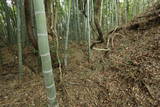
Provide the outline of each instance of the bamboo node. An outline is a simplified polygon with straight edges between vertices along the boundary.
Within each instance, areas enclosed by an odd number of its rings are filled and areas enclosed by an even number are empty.
[[[48,86],[45,87],[48,89],[49,89],[56,86],[55,85],[54,82],[52,85]]]
[[[45,11],[35,11],[35,15],[44,14],[45,14]]]

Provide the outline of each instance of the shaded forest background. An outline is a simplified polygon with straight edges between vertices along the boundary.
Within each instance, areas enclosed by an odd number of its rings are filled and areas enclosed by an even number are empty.
[[[158,107],[160,103],[160,51],[160,6],[159,1],[154,0],[126,0],[122,1],[114,0],[80,0],[67,0],[63,1],[53,0],[45,0],[44,2],[47,21],[47,27],[51,58],[55,80],[57,93],[57,99],[60,106],[65,107],[110,107],[108,106],[136,107],[140,106],[145,107],[149,107],[153,106]],[[42,63],[40,59],[37,41],[38,37],[37,35],[36,20],[34,10],[34,3],[30,0],[22,0],[22,4],[20,9],[21,25],[21,34],[19,40],[17,36],[18,31],[17,24],[17,8],[16,1],[11,1],[1,0],[0,3],[0,75],[0,107],[21,107],[25,105],[27,107],[42,107],[47,106],[47,97],[44,85],[42,71]],[[21,44],[21,50],[19,50],[19,44]],[[21,61],[19,55],[21,54]]]

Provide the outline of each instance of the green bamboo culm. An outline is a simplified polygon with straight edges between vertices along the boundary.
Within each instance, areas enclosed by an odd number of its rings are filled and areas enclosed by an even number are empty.
[[[42,69],[45,83],[45,86],[47,90],[48,100],[49,102],[48,107],[57,107],[59,106],[57,101],[56,98],[56,91],[54,79],[53,73],[52,70],[53,72],[51,61],[50,51],[49,48],[48,35],[47,31],[46,18],[45,14],[44,1],[42,0],[34,0],[34,7],[36,22],[37,33],[39,53],[41,58],[42,65]]]
[[[90,25],[90,4],[89,0],[87,0],[87,17],[88,15],[87,20],[87,29],[88,43],[88,56],[89,54],[88,60],[90,60],[91,56],[91,48],[90,50],[91,42],[91,38]]]
[[[67,59],[68,61],[68,48],[69,36],[70,25],[69,27],[70,23],[71,7],[71,0],[69,0],[68,12],[67,21],[67,28],[65,40],[65,50],[64,63],[65,67],[67,67],[68,63]]]
[[[21,0],[21,12],[20,10],[21,14],[21,27],[22,29],[20,30],[24,32],[21,32],[21,36],[22,34],[21,38],[22,48],[26,46],[24,45],[28,45],[26,44],[27,42],[26,43],[27,39],[27,35],[26,26],[25,14],[25,10],[24,1],[26,0]]]
[[[21,22],[21,6],[22,8],[21,3],[22,5],[21,0],[17,0],[17,5],[16,3],[17,7],[17,36],[18,50],[18,56],[19,68],[18,66],[19,70],[19,79],[22,79],[23,74],[23,70],[22,55],[22,42],[21,44],[22,40],[21,42],[21,36],[22,32],[21,34],[22,29]]]

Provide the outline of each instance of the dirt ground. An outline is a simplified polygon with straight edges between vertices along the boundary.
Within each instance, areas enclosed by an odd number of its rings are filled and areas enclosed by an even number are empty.
[[[136,17],[129,23],[116,29],[109,33],[112,42],[110,42],[109,47],[111,50],[107,52],[94,50],[92,52],[92,57],[89,63],[87,60],[87,49],[82,45],[76,45],[74,44],[70,46],[69,66],[61,71],[63,72],[61,81],[60,83],[59,76],[59,70],[57,67],[54,71],[57,89],[57,96],[60,107],[160,107],[160,39],[160,5],[158,4],[147,10],[144,14],[142,14]],[[45,107],[47,103],[47,98],[43,82],[43,78],[41,73],[35,73],[38,69],[38,62],[36,56],[33,52],[31,48],[27,48],[24,53],[26,66],[24,64],[24,69],[25,73],[23,81],[18,81],[17,60],[16,56],[11,53],[8,48],[1,48],[0,54],[3,60],[0,65],[0,107]],[[104,43],[96,46],[102,48],[106,48],[108,44]]]

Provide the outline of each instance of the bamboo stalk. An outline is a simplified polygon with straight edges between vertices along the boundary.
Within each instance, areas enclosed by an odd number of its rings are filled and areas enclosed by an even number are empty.
[[[90,28],[90,4],[89,0],[87,0],[87,28],[88,32],[87,30],[88,40],[88,53],[89,57],[88,55],[88,60],[90,60],[91,56],[91,51],[90,47],[91,45],[91,41]]]
[[[69,0],[68,13],[67,27],[66,35],[65,42],[65,51],[64,62],[65,68],[68,64],[67,60],[68,56],[68,45],[69,33],[69,29],[70,19],[71,5],[71,0]]]
[[[23,73],[23,69],[22,56],[22,49],[21,38],[21,33],[22,35],[21,30],[22,30],[21,26],[22,28],[21,23],[21,0],[17,0],[17,36],[18,50],[18,55],[19,69],[19,78],[22,79]]]
[[[43,77],[44,75],[45,86],[47,90],[48,100],[49,102],[48,107],[57,107],[59,106],[57,101],[56,98],[56,89],[54,80],[54,76],[52,70],[53,72],[51,61],[50,51],[49,47],[48,36],[47,29],[46,18],[45,13],[44,4],[43,0],[34,0],[34,8],[35,12],[36,24],[38,40],[39,53],[41,57],[42,67]]]

